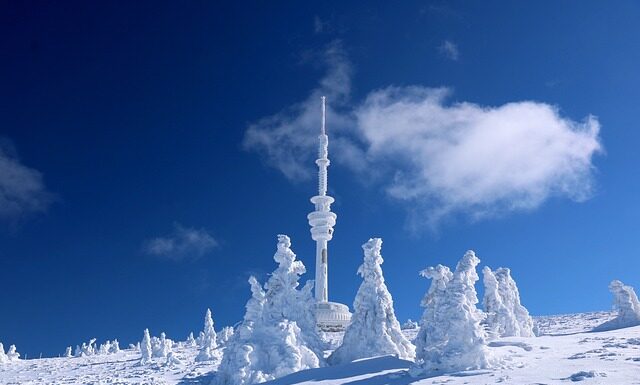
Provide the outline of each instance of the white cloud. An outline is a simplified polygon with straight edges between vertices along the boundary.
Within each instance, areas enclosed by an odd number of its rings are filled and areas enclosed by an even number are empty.
[[[201,257],[219,245],[218,241],[211,236],[206,230],[202,229],[186,228],[176,223],[173,232],[167,236],[154,238],[144,242],[143,248],[146,253],[150,255],[176,261],[192,259],[196,259]]]
[[[599,138],[599,121],[591,115],[579,122],[562,116],[557,107],[542,102],[522,101],[496,106],[484,106],[472,103],[447,103],[450,90],[443,88],[436,89],[418,86],[390,87],[372,92],[361,102],[348,104],[350,70],[344,53],[330,56],[328,74],[305,101],[250,126],[245,137],[245,148],[262,154],[267,162],[293,180],[310,176],[313,168],[319,121],[319,95],[326,93],[331,104],[337,102],[331,96],[337,96],[338,111],[331,110],[329,125],[332,159],[383,188],[390,198],[406,202],[411,224],[418,227],[426,225],[436,228],[444,218],[461,215],[474,220],[511,212],[535,209],[551,197],[565,197],[575,201],[587,200],[593,193],[593,155],[602,150]]]
[[[47,190],[43,181],[42,174],[38,171],[23,165],[17,157],[12,145],[6,140],[0,141],[0,219],[12,221],[18,221],[26,215],[45,211],[48,207],[52,200],[52,195]]]
[[[459,49],[457,45],[453,42],[449,40],[445,40],[438,48],[439,52],[447,58],[451,60],[456,61],[459,59],[460,55]]]
[[[602,149],[598,138],[599,124],[596,118],[590,116],[580,123],[561,116],[557,108],[544,103],[527,101],[510,103],[496,107],[488,107],[470,103],[446,104],[448,90],[419,87],[396,88],[391,87],[370,94],[356,110],[358,129],[364,141],[369,166],[387,167],[394,177],[383,183],[392,197],[421,205],[428,216],[421,221],[434,224],[449,214],[466,213],[475,219],[511,211],[535,209],[551,196],[563,196],[576,201],[585,200],[592,195],[593,173],[592,156]]]
[[[284,173],[286,177],[292,180],[307,179],[311,176],[313,162],[306,162],[311,159],[313,154],[308,150],[316,145],[320,127],[320,96],[325,95],[332,103],[327,112],[328,118],[331,122],[331,130],[335,132],[344,129],[347,124],[343,116],[337,113],[333,108],[344,104],[348,100],[351,86],[351,67],[338,41],[328,46],[322,57],[328,69],[327,73],[320,81],[318,88],[312,91],[304,101],[293,105],[274,115],[264,118],[249,126],[245,134],[243,145],[245,149],[258,152],[268,164]]]

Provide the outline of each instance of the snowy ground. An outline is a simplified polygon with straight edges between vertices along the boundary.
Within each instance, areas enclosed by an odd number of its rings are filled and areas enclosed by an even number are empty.
[[[599,312],[548,317],[537,317],[536,322],[543,336],[535,338],[505,338],[492,342],[491,349],[495,355],[505,361],[500,368],[489,371],[466,372],[422,378],[412,378],[406,373],[410,363],[393,357],[379,357],[355,362],[350,364],[304,371],[273,381],[272,385],[316,384],[329,385],[359,385],[496,384],[564,384],[580,381],[590,384],[631,385],[640,383],[640,326],[612,331],[596,333],[587,332],[595,326],[611,318],[611,313]],[[117,354],[79,358],[56,358],[25,360],[12,364],[0,364],[0,384],[207,384],[211,380],[215,365],[211,364],[193,363],[197,351],[192,347],[174,348],[174,354],[182,363],[166,366],[162,359],[151,365],[139,365],[139,353],[128,350]],[[406,333],[413,337],[416,331],[410,330]],[[335,339],[339,339],[339,335],[331,335]]]

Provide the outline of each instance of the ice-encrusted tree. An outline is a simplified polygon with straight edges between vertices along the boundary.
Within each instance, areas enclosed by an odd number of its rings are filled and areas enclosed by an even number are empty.
[[[350,362],[354,360],[374,356],[392,354],[404,359],[413,360],[415,356],[415,346],[403,335],[393,307],[393,299],[386,286],[381,266],[383,259],[381,255],[382,239],[374,238],[362,245],[364,252],[364,260],[357,272],[363,279],[354,301],[354,312],[350,323],[345,332],[342,344],[329,358],[331,365]]]
[[[204,321],[204,326],[201,338],[199,342],[200,349],[196,359],[197,362],[216,360],[220,358],[220,354],[217,350],[217,337],[214,326],[211,310],[207,308]]]
[[[0,363],[6,363],[8,360],[8,358],[6,354],[5,353],[4,347],[3,343],[0,342]]]
[[[159,337],[151,337],[151,343],[152,357],[165,358],[172,351],[173,341],[170,339],[166,338],[166,333],[162,332]]]
[[[487,317],[485,323],[488,327],[491,335],[498,337],[507,337],[512,336],[527,337],[531,337],[535,336],[533,329],[533,320],[526,308],[521,304],[519,292],[516,283],[511,276],[510,269],[506,268],[502,268],[496,269],[494,273],[489,267],[485,266],[483,270],[483,280],[485,288],[485,292],[483,300],[484,309]]]
[[[311,286],[307,285],[301,290],[297,290],[299,276],[305,271],[303,263],[295,260],[295,254],[291,251],[289,237],[279,234],[277,251],[274,259],[280,264],[263,288],[254,277],[250,277],[249,282],[251,286],[252,296],[247,303],[244,319],[226,345],[221,363],[214,381],[220,385],[247,385],[271,380],[301,370],[319,367],[322,363],[322,353],[319,347],[320,340],[315,330],[315,323],[309,328],[310,320],[313,315],[313,308],[309,306],[311,299]]]
[[[449,269],[441,265],[423,270],[422,275],[433,280],[421,306],[425,307],[420,330],[416,339],[416,364],[410,372],[414,375],[436,372],[447,372],[486,368],[490,366],[490,359],[487,347],[487,335],[481,323],[484,317],[483,312],[476,307],[478,300],[474,285],[479,278],[475,269],[480,261],[473,251],[467,251],[458,263],[455,271],[451,273]]]
[[[152,350],[150,334],[148,329],[145,329],[143,334],[143,338],[141,342],[140,343],[141,363],[146,363],[150,361],[152,357]]]
[[[20,355],[21,354],[17,352],[16,346],[12,344],[9,348],[6,354],[7,360],[10,361],[15,361],[19,359]]]
[[[64,356],[64,357],[68,358],[73,357],[73,353],[72,346],[68,346],[65,351]]]
[[[640,325],[640,303],[633,287],[624,284],[618,280],[613,280],[609,285],[609,291],[614,295],[613,309],[617,314],[616,318],[608,321],[596,327],[593,331],[603,331],[635,326]]]
[[[218,341],[220,345],[224,345],[230,340],[234,333],[234,328],[230,326],[225,326],[218,334]]]

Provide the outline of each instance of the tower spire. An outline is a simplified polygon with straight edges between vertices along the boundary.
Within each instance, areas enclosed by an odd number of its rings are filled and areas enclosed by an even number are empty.
[[[328,302],[328,241],[332,239],[333,231],[333,227],[336,222],[336,214],[332,212],[330,205],[334,202],[334,198],[327,195],[327,169],[330,164],[328,157],[328,137],[326,134],[326,98],[322,95],[322,116],[321,131],[319,137],[319,143],[318,158],[315,163],[318,165],[318,195],[311,198],[311,202],[315,205],[315,211],[309,214],[308,218],[311,229],[312,239],[316,241],[316,264],[315,297],[318,302]]]

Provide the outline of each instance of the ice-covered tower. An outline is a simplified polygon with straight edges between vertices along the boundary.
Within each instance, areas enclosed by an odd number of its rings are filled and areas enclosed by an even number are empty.
[[[334,201],[333,197],[327,195],[327,170],[330,163],[328,156],[328,137],[326,133],[326,98],[322,95],[322,116],[321,131],[319,137],[319,145],[318,158],[315,163],[318,167],[318,194],[312,197],[311,201],[315,206],[315,210],[307,216],[311,229],[312,238],[316,243],[315,299],[318,303],[317,310],[317,318],[319,326],[324,329],[342,329],[350,320],[351,315],[346,305],[328,301],[328,242],[333,238],[333,227],[336,222],[337,215],[331,211],[331,205]]]

